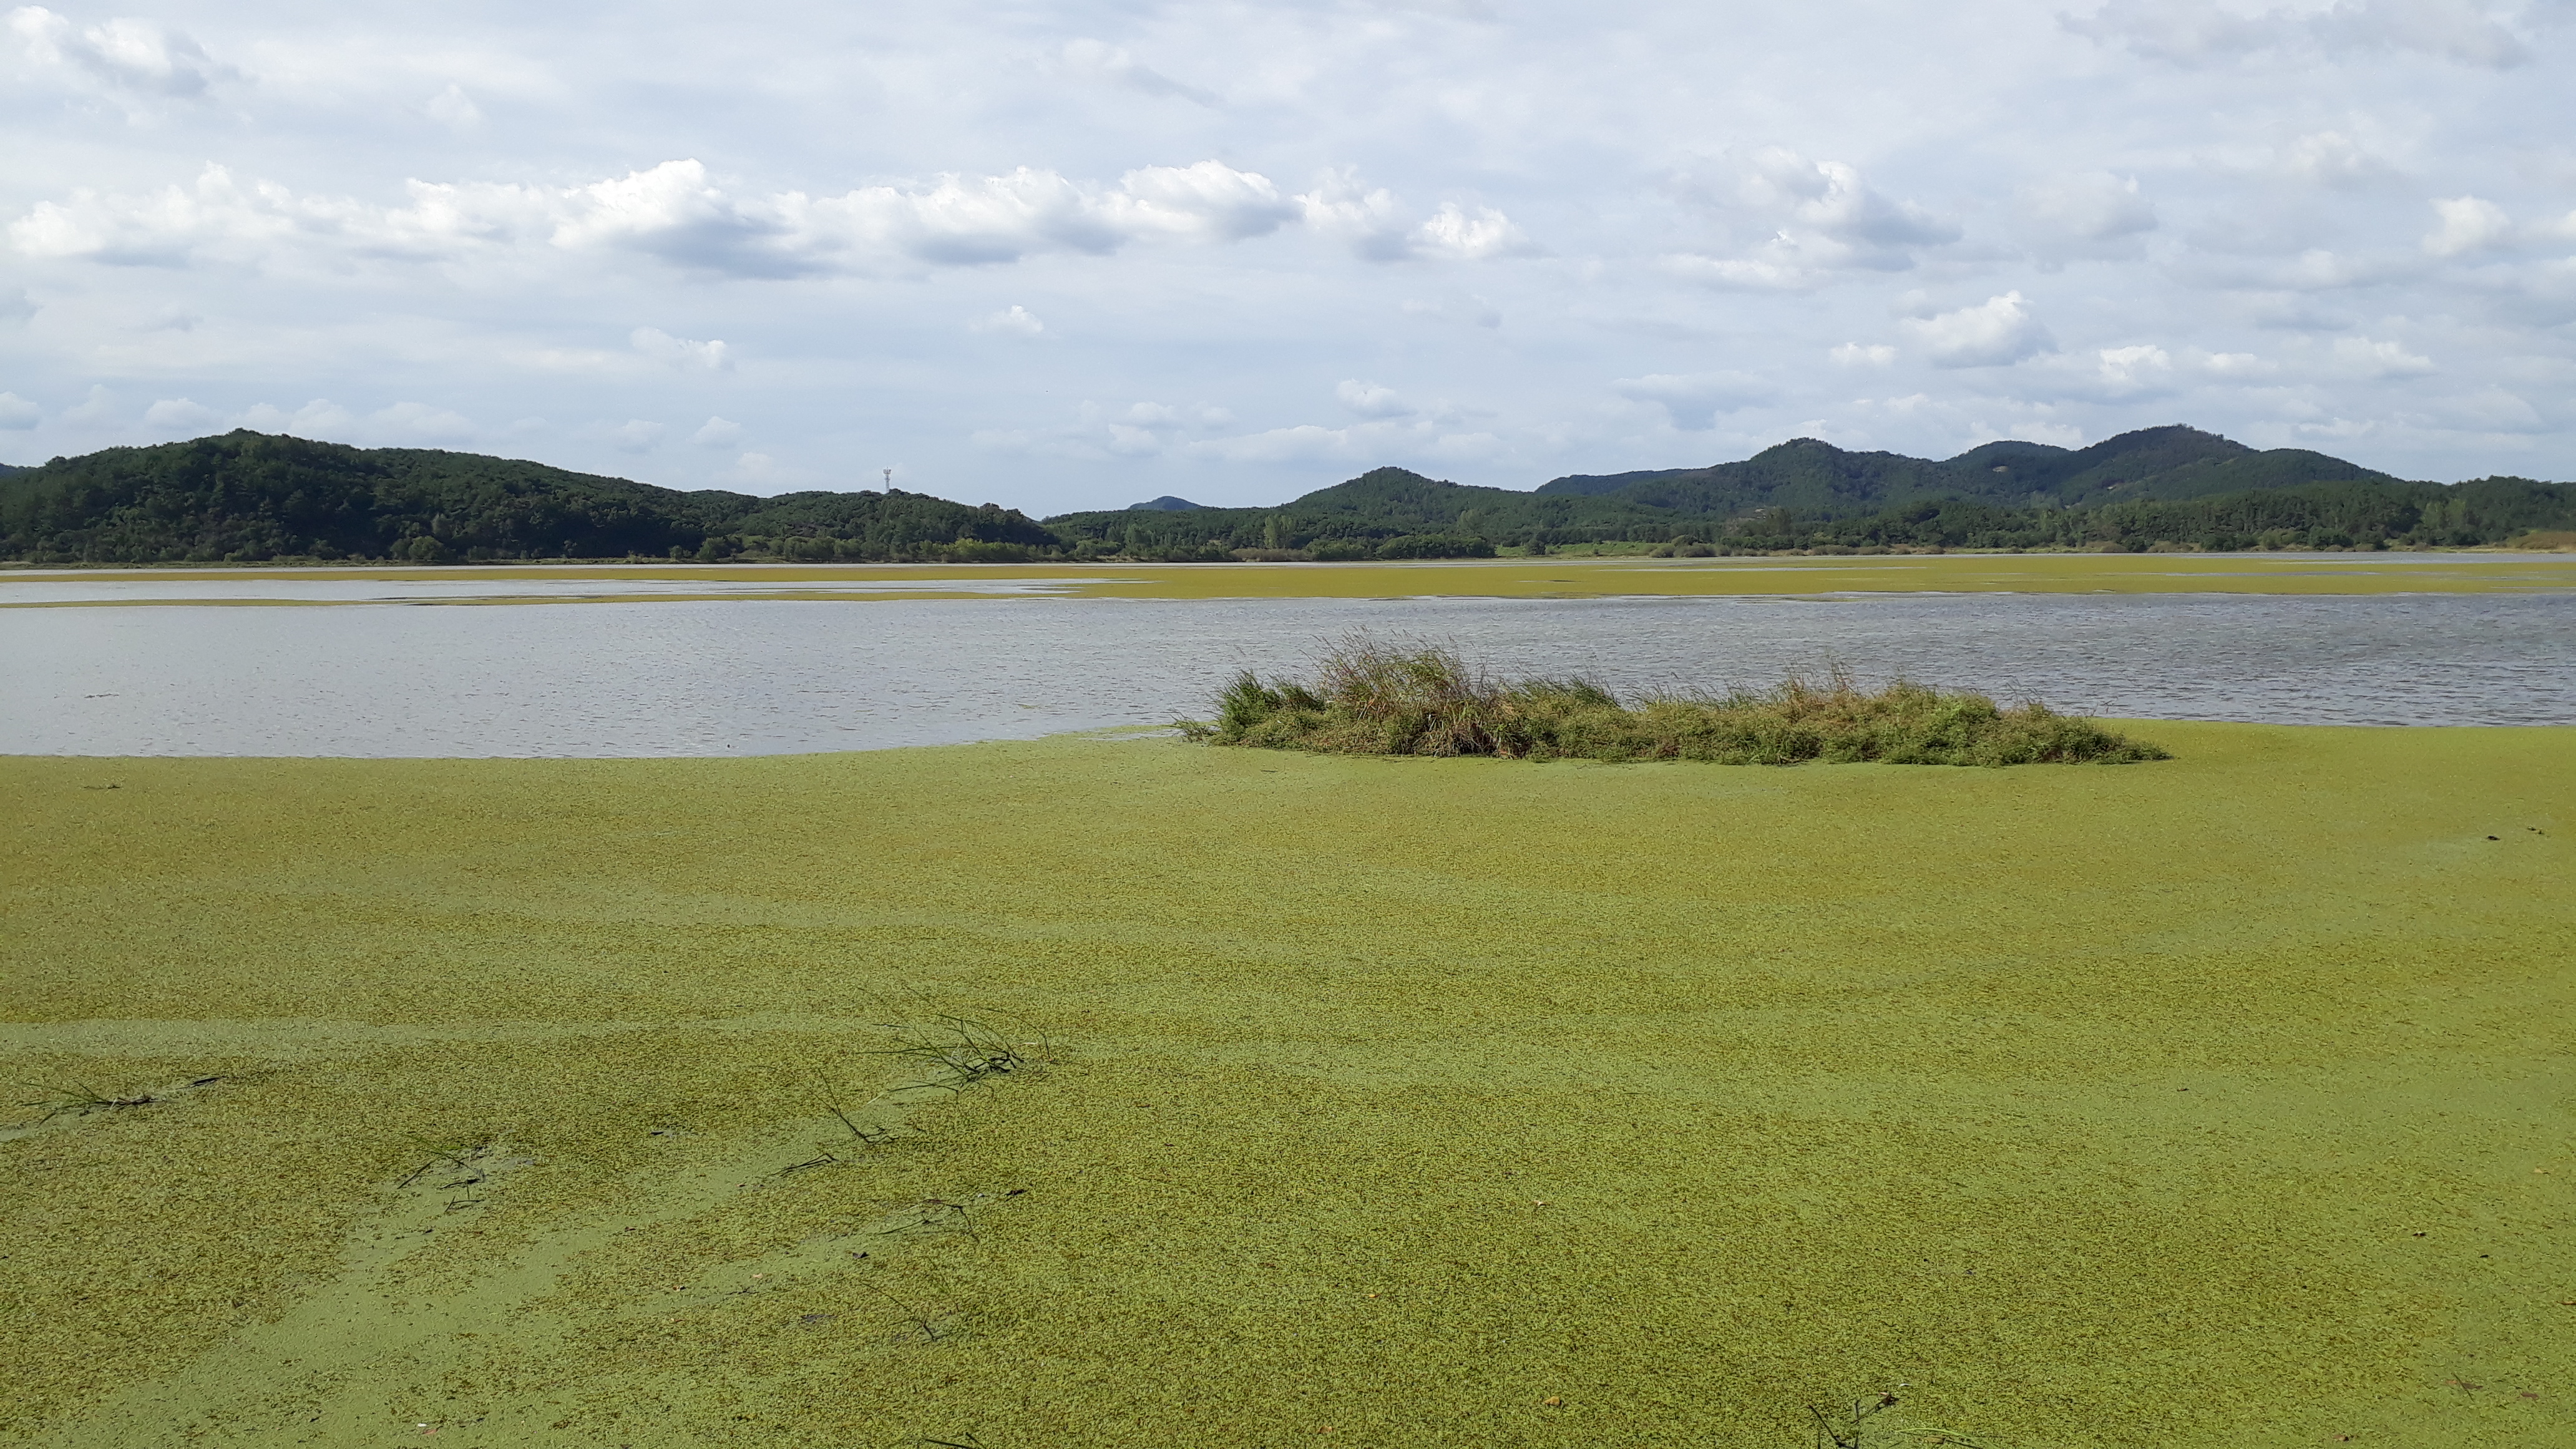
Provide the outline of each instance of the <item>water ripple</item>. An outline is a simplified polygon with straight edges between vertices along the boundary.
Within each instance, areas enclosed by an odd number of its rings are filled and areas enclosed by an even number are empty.
[[[0,632],[0,753],[416,757],[753,755],[1013,738],[1194,715],[1234,669],[1296,670],[1323,639],[1359,627],[1449,641],[1500,670],[1590,675],[1622,689],[1756,685],[1840,665],[1867,679],[1899,675],[2108,716],[2359,725],[2576,723],[2576,595],[1923,595],[1780,599],[1730,598],[883,602],[691,601],[632,608],[568,604],[485,609],[159,607],[11,609]]]

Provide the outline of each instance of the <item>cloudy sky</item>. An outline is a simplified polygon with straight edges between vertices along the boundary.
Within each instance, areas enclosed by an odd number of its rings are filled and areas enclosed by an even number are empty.
[[[2576,3],[2466,0],[1817,0],[1807,5],[1506,0],[1098,3],[358,6],[266,0],[60,0],[6,11],[0,49],[0,462],[247,427],[357,443],[483,450],[687,488],[901,487],[1048,513],[1177,493],[1208,503],[1270,503],[1383,463],[1519,489],[1563,473],[1709,464],[1800,435],[1939,457],[1999,436],[2074,444],[2184,420],[2259,446],[2310,446],[2413,477],[2576,476]]]

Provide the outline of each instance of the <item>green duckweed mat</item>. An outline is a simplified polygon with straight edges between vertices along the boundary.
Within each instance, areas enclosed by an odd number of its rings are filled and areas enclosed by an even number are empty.
[[[0,760],[0,1080],[18,1085],[0,1141],[0,1439],[57,1446],[229,1444],[1232,1446],[1810,1445],[1808,1406],[1894,1391],[1869,1444],[1932,1444],[1931,1426],[2011,1447],[2576,1444],[2576,730],[2299,730],[2155,722],[2122,725],[2180,758],[2128,767],[1754,769],[1307,757],[1113,738],[728,761]],[[995,1024],[1017,1068],[945,1087],[917,1046],[950,1015]]]

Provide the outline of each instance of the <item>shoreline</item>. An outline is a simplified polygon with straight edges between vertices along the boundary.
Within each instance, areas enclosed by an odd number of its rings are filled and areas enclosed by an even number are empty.
[[[2162,554],[1988,553],[1786,556],[1699,559],[1573,558],[1270,564],[888,564],[878,565],[621,563],[354,567],[339,565],[207,567],[198,565],[0,571],[0,608],[32,606],[8,598],[14,587],[220,583],[245,587],[350,584],[461,586],[535,581],[665,583],[692,585],[689,598],[728,597],[718,585],[740,580],[745,596],[766,597],[790,586],[851,602],[928,596],[1063,597],[1202,599],[1235,598],[1791,596],[1837,593],[2190,593],[2319,594],[2545,592],[2576,589],[2576,555],[2461,551],[2434,553]],[[868,590],[869,582],[898,584],[895,590]],[[649,593],[615,601],[652,602]]]

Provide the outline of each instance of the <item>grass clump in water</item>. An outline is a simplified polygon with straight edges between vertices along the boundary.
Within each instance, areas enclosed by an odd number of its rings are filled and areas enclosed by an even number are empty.
[[[1858,763],[2000,766],[2035,763],[2123,763],[2171,758],[2166,751],[2035,703],[2006,707],[1979,693],[1938,690],[1902,679],[1868,691],[1840,672],[1822,684],[1794,677],[1771,689],[1721,695],[1657,694],[1626,704],[1605,687],[1579,678],[1498,680],[1472,668],[1453,649],[1353,635],[1332,646],[1321,659],[1315,683],[1267,682],[1246,670],[1220,694],[1215,723],[1184,722],[1184,733],[1208,743],[1358,755],[1481,756],[1530,759],[1685,760],[1730,764]]]

